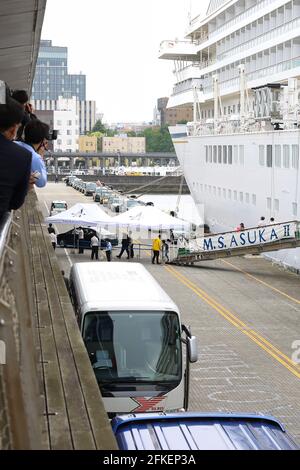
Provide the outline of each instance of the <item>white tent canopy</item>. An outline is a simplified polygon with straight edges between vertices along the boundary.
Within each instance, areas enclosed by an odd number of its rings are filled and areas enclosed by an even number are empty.
[[[176,230],[189,231],[191,227],[191,223],[175,217],[174,217],[152,206],[136,206],[124,213],[112,218],[109,224],[114,224],[121,227],[135,227],[157,230],[167,230],[172,229]]]
[[[47,223],[62,224],[69,224],[75,226],[89,226],[110,225],[113,218],[106,214],[97,204],[87,203],[78,203],[73,206],[67,210],[45,219]]]

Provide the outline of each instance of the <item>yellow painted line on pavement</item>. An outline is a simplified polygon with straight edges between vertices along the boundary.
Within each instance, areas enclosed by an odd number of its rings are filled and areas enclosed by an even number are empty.
[[[232,267],[236,270],[242,273],[248,277],[255,280],[256,281],[285,297],[294,302],[300,305],[300,300],[295,298],[276,288],[264,281],[260,279],[253,275],[252,275],[238,267],[231,263],[227,261],[223,260],[220,260],[224,263],[227,264]]]
[[[185,276],[174,268],[170,266],[163,266],[166,270],[183,284],[194,292],[199,297],[209,305],[240,331],[270,355],[298,378],[300,378],[300,367],[280,350],[273,345],[265,338],[260,335],[227,309]]]

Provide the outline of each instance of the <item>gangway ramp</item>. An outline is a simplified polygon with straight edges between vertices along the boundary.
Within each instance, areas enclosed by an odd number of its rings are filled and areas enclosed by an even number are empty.
[[[300,246],[300,221],[290,221],[276,224],[254,227],[241,231],[234,231],[209,235],[205,237],[201,237],[190,241],[188,245],[184,247],[178,247],[174,253],[171,252],[170,263],[178,265],[193,265],[199,262],[250,254],[254,255],[286,249],[296,248]]]

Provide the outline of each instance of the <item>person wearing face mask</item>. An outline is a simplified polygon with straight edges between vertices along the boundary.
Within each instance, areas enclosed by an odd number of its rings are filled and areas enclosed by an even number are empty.
[[[23,205],[31,180],[31,164],[32,156],[30,151],[24,148],[19,147],[13,142],[16,137],[18,129],[24,117],[24,111],[21,105],[11,98],[7,97],[6,102],[0,105],[0,218],[2,218],[4,213],[11,210],[15,210]]]
[[[16,141],[15,144],[19,146],[24,148],[30,152],[32,156],[31,175],[34,180],[34,184],[38,187],[44,187],[47,182],[47,173],[45,164],[43,159],[45,151],[47,148],[49,133],[49,126],[37,119],[31,121],[25,126],[24,133],[24,142]]]

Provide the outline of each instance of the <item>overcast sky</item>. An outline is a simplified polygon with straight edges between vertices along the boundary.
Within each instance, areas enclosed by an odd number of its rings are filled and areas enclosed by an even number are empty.
[[[104,113],[104,122],[152,121],[157,98],[170,95],[173,83],[172,68],[174,62],[157,59],[160,42],[165,39],[183,38],[188,22],[188,14],[191,7],[193,13],[204,10],[209,0],[79,0],[48,0],[42,35],[42,39],[51,39],[54,45],[68,47],[69,59],[69,73],[82,72],[87,75],[87,99],[96,100],[98,111]]]

